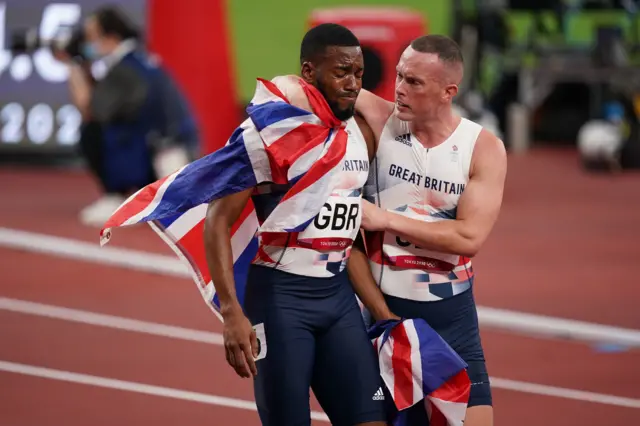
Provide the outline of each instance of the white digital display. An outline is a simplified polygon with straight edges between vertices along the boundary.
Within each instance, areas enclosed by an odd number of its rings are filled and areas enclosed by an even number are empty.
[[[30,54],[12,55],[9,48],[11,34],[17,30],[35,29],[42,40],[50,39],[63,27],[67,28],[80,25],[84,17],[103,4],[101,0],[84,0],[73,2],[59,2],[43,0],[0,0],[0,150],[23,151],[69,151],[78,142],[81,115],[71,101],[68,83],[68,67],[54,58],[48,48],[42,48]],[[144,25],[145,0],[118,0],[109,3],[118,5],[139,25]]]

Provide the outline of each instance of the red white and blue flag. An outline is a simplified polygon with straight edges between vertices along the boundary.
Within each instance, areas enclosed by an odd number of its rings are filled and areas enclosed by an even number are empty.
[[[141,189],[126,200],[114,213],[101,230],[101,245],[111,240],[112,228],[147,223],[187,266],[208,306],[222,319],[219,313],[220,306],[206,261],[203,237],[204,221],[209,202],[225,196],[252,188],[264,182],[290,185],[290,189],[266,219],[260,224],[251,200],[231,229],[231,243],[236,291],[239,302],[243,305],[248,268],[258,251],[258,235],[263,232],[300,232],[314,219],[333,190],[332,182],[334,174],[341,171],[347,143],[347,136],[343,123],[337,119],[318,90],[301,81],[314,113],[292,106],[272,82],[259,79],[254,97],[247,108],[249,118],[236,129],[224,147]],[[425,323],[408,320],[388,329],[374,342],[378,349],[383,378],[399,411],[424,400],[433,422],[431,426],[461,426],[460,413],[464,414],[469,383],[464,364],[444,341]],[[393,424],[402,426],[402,410]],[[439,418],[447,421],[438,423]]]
[[[471,385],[466,369],[467,365],[455,351],[423,319],[406,319],[399,321],[391,320],[377,323],[368,331],[378,355],[381,376],[395,404],[397,411],[393,417],[393,426],[413,426],[408,422],[406,409],[420,403],[426,411],[430,426],[463,426]]]
[[[249,117],[234,132],[224,147],[141,189],[126,200],[105,224],[101,234],[101,245],[111,240],[112,228],[147,222],[187,265],[203,296],[215,313],[219,313],[219,302],[209,273],[204,250],[203,229],[208,203],[219,198],[254,187],[261,183],[290,184],[290,189],[263,223],[259,223],[251,200],[231,229],[236,290],[240,303],[243,303],[246,274],[258,248],[257,236],[262,232],[296,232],[304,230],[318,213],[334,188],[331,183],[335,174],[341,171],[347,143],[347,136],[343,123],[335,117],[322,95],[312,86],[301,81],[314,113],[292,106],[272,82],[258,78],[256,91],[247,111]]]

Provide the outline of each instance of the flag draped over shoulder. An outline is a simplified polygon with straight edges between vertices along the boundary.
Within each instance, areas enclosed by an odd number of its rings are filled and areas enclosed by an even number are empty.
[[[263,223],[259,223],[253,204],[249,202],[231,229],[234,278],[238,300],[243,305],[248,268],[258,249],[258,235],[262,232],[298,232],[305,229],[318,213],[333,190],[332,183],[334,174],[341,171],[347,143],[347,135],[343,125],[333,114],[321,94],[313,87],[301,81],[314,113],[292,106],[273,83],[258,78],[256,91],[247,111],[249,117],[234,132],[224,147],[143,188],[131,196],[114,212],[101,231],[101,245],[108,243],[114,228],[146,222],[188,267],[203,297],[213,312],[219,315],[220,306],[206,261],[203,233],[208,202],[246,190],[264,182],[290,185],[290,189]],[[434,426],[461,426],[460,415],[464,416],[469,383],[464,364],[451,349],[427,324],[414,319],[398,323],[387,323],[374,329],[374,344],[378,351],[382,376],[399,411],[394,426],[402,426],[402,410],[423,401]]]
[[[431,426],[463,426],[470,390],[470,380],[466,371],[467,365],[460,357],[423,319],[406,319],[401,321],[391,320],[377,323],[368,331],[378,355],[381,375],[398,411],[393,418],[393,426],[404,426],[408,424],[405,410],[420,403],[426,411]]]
[[[292,106],[273,83],[259,78],[255,93],[247,108],[248,118],[234,132],[224,147],[185,166],[174,173],[141,189],[131,196],[114,212],[101,231],[101,245],[111,240],[113,228],[147,222],[187,265],[203,296],[214,312],[219,313],[219,302],[209,273],[204,250],[203,234],[204,220],[209,202],[253,187],[264,182],[290,185],[290,189],[265,221],[260,225],[251,200],[231,229],[236,291],[241,304],[243,304],[247,270],[258,249],[257,235],[262,232],[294,232],[304,230],[319,212],[333,189],[331,182],[334,175],[340,172],[347,145],[347,135],[342,122],[335,117],[323,96],[312,86],[300,80],[314,113]]]

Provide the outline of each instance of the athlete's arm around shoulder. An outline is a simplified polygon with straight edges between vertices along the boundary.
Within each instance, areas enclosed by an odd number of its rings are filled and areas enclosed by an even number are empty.
[[[312,108],[304,90],[300,84],[300,77],[293,75],[285,75],[283,76],[276,76],[271,80],[281,92],[286,97],[290,104],[313,113]]]
[[[299,83],[300,78],[294,75],[286,75],[284,76],[276,76],[271,80],[287,99],[289,103],[297,107],[308,111],[312,111],[309,101],[303,89]],[[375,155],[375,150],[376,142],[384,124],[383,122],[378,135],[374,132],[372,127],[366,117],[357,110],[363,90],[361,91],[356,104],[356,112],[355,119],[367,143],[369,154],[369,160],[371,161]],[[376,117],[376,111],[380,112],[379,104],[377,108],[373,105],[364,108],[370,117]],[[368,92],[364,96],[374,102],[385,101]]]
[[[502,141],[488,131],[483,129],[476,142],[472,157],[469,180],[459,200],[456,220],[445,220],[434,222],[426,222],[401,216],[392,212],[384,211],[369,203],[364,206],[362,223],[364,228],[370,230],[385,230],[426,249],[471,257],[475,256],[490,233],[498,217],[502,202],[507,169],[507,161],[506,150]]]
[[[204,223],[204,241],[206,260],[220,302],[221,312],[224,322],[224,331],[223,335],[228,363],[234,368],[239,376],[246,377],[257,374],[254,358],[258,354],[257,337],[244,313],[236,295],[233,271],[233,255],[231,245],[231,228],[238,219],[250,198],[253,188],[235,193],[213,201],[208,206]]]
[[[393,103],[386,100],[363,88],[359,93],[355,106],[356,111],[360,117],[364,119],[370,127],[376,139],[380,139],[379,138],[386,122],[393,112],[395,107]],[[306,95],[299,83],[300,77],[293,75],[275,76],[272,80],[271,80],[289,101],[293,105],[306,110],[313,111]]]
[[[363,88],[359,93],[356,102],[355,107],[357,114],[364,118],[371,128],[376,139],[379,140],[383,129],[387,121],[393,112],[395,107],[394,103],[388,101]]]

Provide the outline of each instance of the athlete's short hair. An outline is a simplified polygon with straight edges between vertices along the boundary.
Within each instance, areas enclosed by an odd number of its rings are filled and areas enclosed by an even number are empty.
[[[458,44],[452,39],[443,35],[424,35],[413,40],[410,45],[415,51],[426,53],[437,54],[439,59],[443,62],[451,64],[463,63],[463,58],[461,50]]]
[[[327,48],[332,46],[343,47],[350,47],[361,46],[358,38],[347,28],[341,25],[333,23],[324,23],[311,28],[305,35],[301,43],[300,54],[300,63],[316,60],[324,54]]]

